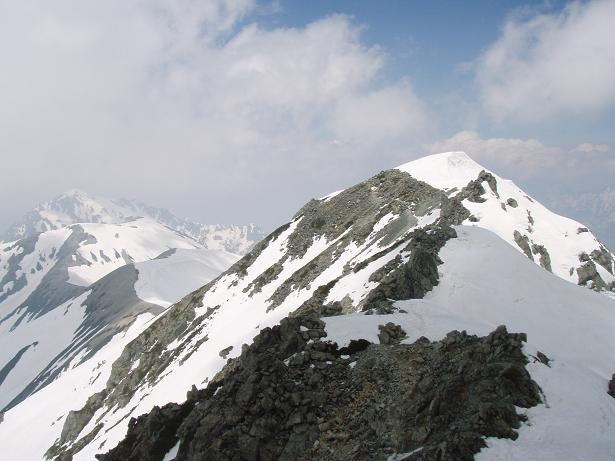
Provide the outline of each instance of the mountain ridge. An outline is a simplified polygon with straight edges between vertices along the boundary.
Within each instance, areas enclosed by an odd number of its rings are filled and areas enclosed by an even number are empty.
[[[0,366],[6,374],[1,385],[0,407],[13,406],[28,395],[49,383],[79,354],[84,351],[81,361],[93,354],[117,334],[125,330],[142,314],[157,315],[188,291],[211,279],[239,257],[223,250],[205,250],[196,242],[148,219],[141,218],[122,224],[103,224],[85,223],[48,231],[20,240],[0,250],[0,344],[2,351]],[[174,287],[154,287],[151,282],[160,280],[158,273],[164,273],[169,284],[172,280]],[[38,347],[22,348],[35,342]]]
[[[485,335],[501,323],[513,322],[515,329],[531,330],[526,353],[556,358],[553,367],[529,361],[528,368],[557,412],[549,413],[545,402],[529,413],[532,425],[522,425],[519,434],[540,434],[552,414],[570,415],[580,410],[589,428],[607,435],[596,438],[595,459],[603,459],[612,447],[612,429],[587,418],[590,410],[615,418],[615,405],[605,391],[608,377],[613,371],[607,353],[615,347],[611,332],[615,324],[613,300],[606,295],[613,286],[613,257],[587,229],[577,233],[582,224],[552,214],[517,187],[459,155],[442,155],[386,171],[341,192],[308,202],[289,223],[282,225],[224,273],[174,304],[115,356],[104,356],[103,351],[8,412],[0,429],[0,440],[17,453],[30,453],[32,457],[89,459],[112,448],[126,436],[126,422],[160,404],[183,401],[190,386],[221,382],[257,332],[278,325],[286,316],[305,315],[325,318],[327,335],[341,347],[369,335],[388,322],[402,323],[411,338],[421,331],[433,340],[442,339],[442,328],[463,328]],[[64,428],[43,428],[36,446],[20,447],[6,436],[33,421],[26,416],[40,405],[47,405],[49,416]],[[91,391],[80,386],[79,374],[86,374],[102,360],[114,360]],[[573,383],[576,391],[588,394],[581,407],[567,397],[562,403],[556,381]],[[569,417],[557,426],[557,437],[574,437],[575,421]],[[590,363],[569,340],[594,343]],[[461,171],[446,183],[425,175],[439,174],[456,165]],[[54,395],[63,380],[70,393]],[[516,316],[520,306],[528,317]],[[557,447],[549,444],[549,453],[557,453]],[[594,327],[574,330],[576,324]],[[424,181],[435,181],[443,190]],[[543,339],[537,325],[546,331]],[[173,433],[172,443],[180,439]],[[435,296],[442,304],[431,302]]]
[[[166,209],[153,207],[136,200],[123,199],[110,199],[92,195],[78,189],[70,189],[52,199],[37,206],[26,214],[17,222],[10,226],[0,238],[6,242],[16,241],[43,232],[82,223],[113,224],[122,224],[140,217],[149,218],[189,237],[208,249],[221,249],[240,254],[245,253],[253,244],[264,236],[262,231],[254,224],[241,225],[202,224],[191,220],[178,217]]]
[[[7,243],[0,242],[0,343],[2,350],[0,357],[0,408],[11,407],[55,379],[81,351],[85,353],[80,360],[88,358],[143,314],[157,315],[187,292],[213,278],[238,257],[223,248],[247,249],[255,242],[248,239],[259,236],[254,226],[201,226],[193,223],[193,230],[199,230],[215,249],[207,249],[191,236],[174,228],[186,223],[165,210],[126,200],[116,201],[91,196],[75,188],[32,210],[21,225],[14,226],[21,238]],[[45,326],[57,329],[53,338]],[[157,257],[159,262],[145,264]],[[170,270],[182,275],[180,280]]]

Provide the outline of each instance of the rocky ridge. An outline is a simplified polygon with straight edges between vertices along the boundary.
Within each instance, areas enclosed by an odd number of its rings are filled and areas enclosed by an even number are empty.
[[[312,200],[298,212],[293,223],[282,227],[255,246],[253,250],[218,278],[185,298],[157,321],[145,333],[128,345],[114,365],[105,390],[90,398],[82,410],[70,413],[64,425],[77,425],[79,430],[64,431],[62,436],[48,454],[59,459],[78,441],[75,436],[93,438],[101,430],[88,419],[96,413],[99,421],[118,408],[130,408],[140,395],[139,389],[159,384],[174,364],[185,365],[196,351],[209,345],[213,339],[208,333],[221,310],[214,294],[217,290],[222,297],[241,294],[243,301],[273,314],[279,319],[297,309],[307,309],[329,285],[328,296],[344,278],[354,279],[359,273],[373,289],[355,304],[344,293],[339,300],[322,303],[318,309],[330,309],[346,303],[341,312],[360,309],[381,311],[391,308],[387,296],[399,299],[422,295],[437,283],[437,252],[446,240],[455,236],[451,224],[458,224],[469,215],[458,200],[399,171],[390,169],[327,200]],[[249,270],[277,243],[283,243],[284,250],[279,259],[263,267],[263,273],[252,275]],[[339,274],[321,285],[317,281],[334,264],[339,266]],[[283,274],[276,268],[291,266],[305,258],[307,263]],[[304,290],[307,299],[298,304],[293,295],[299,290]],[[318,242],[326,242],[317,254],[311,255]],[[358,247],[362,250],[357,258],[347,250]]]
[[[323,322],[313,317],[286,318],[277,326],[264,329],[205,389],[189,391],[186,402],[156,407],[148,414],[130,420],[127,436],[116,448],[96,458],[102,461],[159,461],[176,445],[176,460],[337,460],[362,459],[384,460],[401,453],[409,460],[472,460],[475,453],[485,446],[484,436],[516,439],[516,429],[525,418],[515,407],[527,408],[541,402],[540,391],[523,366],[528,362],[522,351],[523,334],[509,334],[503,326],[481,339],[455,330],[440,341],[432,342],[423,338],[412,344],[399,344],[402,334],[394,324],[383,326],[382,330],[395,333],[379,344],[364,343],[359,347],[340,348],[327,340]]]

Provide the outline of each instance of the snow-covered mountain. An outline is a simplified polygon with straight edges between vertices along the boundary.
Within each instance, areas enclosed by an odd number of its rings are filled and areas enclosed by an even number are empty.
[[[118,333],[123,332],[141,316],[151,319],[185,294],[209,281],[233,263],[239,257],[222,250],[207,250],[195,241],[148,218],[137,218],[121,224],[77,224],[36,234],[6,245],[0,251],[0,408],[13,406],[54,379],[77,355],[82,354],[81,360],[92,355]]]
[[[35,235],[39,233],[81,223],[120,224],[133,220],[138,217],[145,217],[194,239],[204,247],[210,249],[220,249],[239,254],[243,254],[265,235],[254,224],[244,225],[232,225],[202,224],[186,219],[179,218],[166,209],[153,207],[138,201],[125,199],[114,200],[95,196],[73,188],[50,201],[42,204],[30,211],[18,222],[12,225],[0,239],[9,242]]]
[[[307,203],[291,221],[273,232],[224,273],[174,304],[144,329],[135,322],[119,341],[110,341],[80,363],[6,413],[0,427],[0,446],[15,459],[62,459],[89,460],[122,444],[101,459],[153,459],[254,459],[300,452],[303,459],[350,459],[360,455],[372,459],[437,459],[452,459],[459,448],[479,459],[579,459],[610,460],[615,449],[615,400],[607,392],[614,366],[611,353],[615,348],[614,257],[584,225],[552,213],[513,184],[482,168],[463,153],[454,152],[427,157],[379,174],[352,187]],[[400,370],[392,385],[372,367],[378,364],[382,372]],[[345,386],[350,381],[362,387],[346,391],[322,386],[328,382]],[[357,415],[372,422],[361,428],[347,415]],[[447,333],[455,329],[489,337],[469,340],[466,333]],[[393,415],[394,434],[380,424]],[[509,400],[516,390],[525,389],[522,400]],[[528,335],[509,336],[499,325]],[[267,380],[281,374],[289,378],[282,383]],[[329,407],[336,415],[313,413]],[[337,346],[319,340],[325,333]],[[36,432],[35,440],[16,436]],[[139,421],[130,418],[151,412]],[[410,425],[405,433],[402,420]]]
[[[525,193],[511,181],[503,179],[479,166],[464,153],[456,152],[431,156],[403,165],[399,169],[452,195],[477,179],[466,192],[468,196],[463,205],[471,214],[466,223],[490,230],[525,254],[531,260],[563,279],[600,290],[615,291],[614,264],[613,253],[598,241],[585,225],[553,213]],[[481,192],[486,186],[486,193]]]

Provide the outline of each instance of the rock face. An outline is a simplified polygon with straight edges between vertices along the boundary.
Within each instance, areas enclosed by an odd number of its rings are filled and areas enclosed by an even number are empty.
[[[184,403],[167,405],[130,421],[127,437],[115,448],[96,457],[102,461],[161,460],[170,449],[179,443],[176,460],[336,460],[363,459],[384,460],[398,453],[415,452],[404,459],[470,460],[485,445],[484,437],[517,438],[516,429],[524,419],[514,407],[532,407],[540,402],[540,391],[524,367],[527,361],[521,350],[525,335],[508,333],[502,326],[483,339],[454,330],[438,343],[422,338],[411,344],[368,344],[364,349],[356,348],[351,355],[342,355],[336,344],[326,341],[323,321],[308,317],[285,318],[278,326],[264,329],[237,359],[230,362],[220,375],[203,390],[190,390]],[[396,331],[399,327],[392,325],[383,329]]]

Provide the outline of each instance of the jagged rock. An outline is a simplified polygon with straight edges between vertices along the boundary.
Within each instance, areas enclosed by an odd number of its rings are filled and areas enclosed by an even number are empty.
[[[531,249],[529,239],[528,237],[515,230],[513,234],[514,239],[517,244],[528,258],[533,261],[534,260]]]
[[[409,243],[403,250],[410,252],[410,256],[406,262],[402,262],[402,258],[396,258],[382,268],[371,275],[369,281],[379,281],[379,285],[370,292],[363,302],[363,310],[368,311],[372,310],[380,314],[392,312],[392,300],[412,299],[421,298],[434,287],[438,284],[438,274],[437,267],[441,262],[438,253],[441,247],[451,238],[456,236],[455,230],[451,227],[439,225],[416,230],[409,235]]]
[[[471,460],[485,444],[484,437],[517,438],[516,430],[524,419],[514,407],[532,407],[540,402],[540,391],[525,369],[526,359],[521,350],[525,335],[508,333],[502,326],[483,339],[454,330],[438,343],[422,338],[410,345],[371,344],[363,340],[350,345],[352,357],[348,358],[336,344],[319,340],[305,342],[302,330],[316,330],[324,334],[322,321],[309,317],[285,318],[278,326],[264,329],[234,362],[225,375],[198,393],[197,401],[189,400],[181,404],[171,404],[131,421],[126,439],[106,454],[96,456],[100,461],[137,460],[160,461],[166,452],[179,441],[176,460],[267,460],[280,459],[309,460],[388,459],[392,454],[414,452],[409,459]]]
[[[608,384],[608,394],[615,398],[615,374],[613,374],[611,379]]]
[[[364,339],[353,340],[350,340],[348,347],[343,347],[339,349],[340,355],[352,355],[356,353],[360,352],[366,349],[371,343]]]
[[[405,332],[400,325],[390,322],[385,325],[379,325],[379,332],[378,337],[381,344],[386,345],[397,344],[403,339],[407,336]]]
[[[612,274],[614,273],[613,266],[614,262],[611,254],[605,247],[601,246],[599,250],[597,249],[592,251],[590,255],[591,259],[602,266],[607,271]]]
[[[187,401],[197,400],[198,399],[200,394],[198,389],[194,383],[189,391],[187,391],[186,398]]]
[[[541,362],[542,363],[550,367],[550,365],[551,359],[546,356],[545,354],[540,351],[537,351],[535,358],[534,356],[535,361]]]
[[[301,305],[291,316],[298,316],[311,315],[320,317],[324,317],[338,315],[342,313],[344,309],[341,302],[334,302],[327,304],[323,304],[327,297],[330,291],[335,285],[337,283],[337,279],[335,279],[328,283],[329,284],[319,286],[314,292],[312,296]]]
[[[461,191],[458,195],[459,200],[467,199],[472,202],[481,203],[487,200],[481,196],[487,193],[481,183],[486,182],[494,194],[499,198],[499,195],[497,189],[497,180],[492,174],[482,170],[475,180],[469,182]]]
[[[539,264],[544,268],[550,272],[552,272],[551,261],[550,255],[547,250],[543,245],[533,244],[532,247],[532,253],[540,255]]]
[[[219,356],[223,358],[226,358],[229,354],[230,352],[233,348],[233,346],[229,346],[219,351]]]
[[[513,208],[519,207],[518,206],[518,202],[513,198],[508,198],[506,204],[507,202],[507,205]]]
[[[47,451],[45,457],[51,459],[58,459],[62,460],[66,458],[66,454],[62,452],[62,447],[69,441],[74,441],[82,431],[91,419],[105,397],[105,390],[91,395],[87,400],[85,405],[79,410],[69,411],[62,430],[60,437]]]
[[[129,420],[126,442],[118,446],[119,450],[115,452],[118,457],[124,461],[161,460],[171,447],[176,443],[177,439],[175,434],[179,425],[194,407],[194,402],[188,401],[183,404],[170,403],[162,407],[155,406],[150,413]],[[136,434],[147,434],[147,439],[141,438]],[[98,455],[96,459],[102,459]]]
[[[582,266],[577,268],[576,270],[578,277],[578,285],[588,285],[593,289],[597,291],[607,288],[607,285],[597,271],[596,267],[593,261],[589,260]]]

